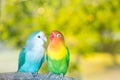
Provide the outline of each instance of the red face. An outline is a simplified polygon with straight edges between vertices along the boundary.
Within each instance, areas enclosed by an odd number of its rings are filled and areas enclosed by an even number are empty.
[[[50,36],[50,40],[52,41],[53,39],[60,40],[64,40],[64,38],[61,32],[57,31],[53,31]]]

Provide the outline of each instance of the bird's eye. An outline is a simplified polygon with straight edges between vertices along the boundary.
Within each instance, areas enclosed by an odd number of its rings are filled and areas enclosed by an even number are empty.
[[[61,34],[57,34],[57,37],[61,37]]]
[[[40,36],[37,37],[40,38]]]

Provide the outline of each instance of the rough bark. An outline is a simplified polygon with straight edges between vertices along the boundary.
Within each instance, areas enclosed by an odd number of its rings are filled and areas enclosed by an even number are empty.
[[[74,78],[70,78],[71,77],[63,76],[62,78],[61,75],[56,75],[56,74],[53,74],[49,76],[49,74],[32,74],[32,73],[23,73],[23,72],[10,72],[10,73],[0,73],[0,80],[76,80]],[[49,77],[48,76],[49,76]]]

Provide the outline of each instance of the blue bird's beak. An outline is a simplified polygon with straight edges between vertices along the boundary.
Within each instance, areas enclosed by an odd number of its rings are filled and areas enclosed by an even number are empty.
[[[47,42],[47,38],[45,37],[44,36],[44,41]]]

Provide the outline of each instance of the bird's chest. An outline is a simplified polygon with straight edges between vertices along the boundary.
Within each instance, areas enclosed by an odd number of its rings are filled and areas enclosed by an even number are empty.
[[[48,56],[52,59],[56,59],[57,60],[61,59],[67,55],[67,51],[65,47],[53,47],[55,46],[48,48]]]
[[[44,48],[39,48],[41,49],[35,49],[29,50],[27,54],[25,55],[29,57],[27,58],[30,60],[38,60],[42,57],[44,56]]]

